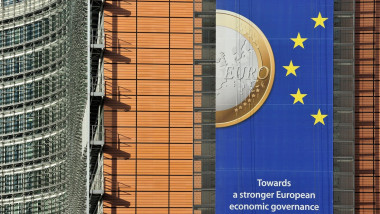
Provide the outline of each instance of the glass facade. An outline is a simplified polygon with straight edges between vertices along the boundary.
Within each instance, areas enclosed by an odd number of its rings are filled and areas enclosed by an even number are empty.
[[[43,213],[61,213],[62,209],[62,205],[63,207],[65,199],[63,195],[60,195],[44,199],[30,200],[24,203],[18,203],[18,202],[7,204],[0,208],[0,212],[3,213],[22,214]]]
[[[84,213],[85,205],[85,184],[75,180],[73,172],[77,170],[83,173],[75,175],[85,181],[85,157],[82,156],[81,142],[82,132],[70,127],[81,127],[87,95],[86,90],[87,85],[86,54],[86,38],[86,16],[85,3],[82,5],[65,0],[2,0],[0,10],[1,15],[0,22],[0,213],[18,213],[22,214],[43,213]],[[73,199],[79,204],[71,209],[68,205]],[[78,183],[78,187],[68,187],[67,182]],[[79,23],[83,29],[75,29],[73,22]],[[72,44],[74,35],[82,41]],[[82,54],[80,61],[75,61],[78,57],[73,52]],[[83,19],[74,21],[74,15]],[[80,199],[73,197],[81,195]]]
[[[0,31],[0,47],[6,47],[14,45],[22,44],[24,42],[29,42],[32,40],[37,39],[45,35],[49,34],[49,18],[44,18],[44,19],[25,25]]]
[[[64,152],[60,152],[63,148],[64,143],[61,137],[50,137],[43,139],[35,140],[23,143],[17,144],[11,144],[5,145],[0,148],[0,163],[4,168],[8,167],[5,165],[11,164],[30,161],[32,162],[39,163],[50,160],[54,160],[58,161],[64,154]]]
[[[341,214],[345,214],[354,213],[355,199],[355,170],[354,166],[355,162],[355,97],[355,68],[354,51],[355,41],[354,36],[355,0],[339,0],[335,1],[334,14],[334,213]]]
[[[54,106],[50,107],[52,108],[47,108],[29,112],[23,114],[15,115],[0,117],[0,134],[6,135],[13,134],[20,132],[24,135],[28,136],[39,132],[43,132],[45,130],[38,130],[46,127],[55,125],[54,127],[50,127],[50,131],[55,131],[59,130],[59,122],[63,123],[62,122],[63,116],[66,112],[65,108],[61,104],[61,108]],[[34,130],[35,132],[29,133],[30,130]],[[58,114],[53,114],[54,111]]]
[[[194,83],[194,148],[193,146],[194,163],[193,172],[194,170],[193,181],[194,213],[210,214],[215,213],[215,156],[216,152],[215,129],[215,105],[216,101],[215,86],[215,60],[216,52],[215,48],[216,36],[216,0],[203,0],[194,4]]]

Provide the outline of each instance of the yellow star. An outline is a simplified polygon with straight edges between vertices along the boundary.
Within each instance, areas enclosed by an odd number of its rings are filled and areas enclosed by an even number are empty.
[[[294,66],[292,61],[291,60],[289,66],[283,66],[287,71],[286,77],[287,76],[290,74],[294,74],[292,75],[297,76],[295,70],[296,72],[296,68],[297,69],[301,66]]]
[[[300,90],[299,88],[296,94],[290,94],[293,98],[294,96],[294,103],[292,104],[297,104],[295,103],[299,102],[303,104],[304,104],[303,98],[306,96],[308,95],[306,94],[301,94]]]
[[[320,12],[319,13],[319,14],[317,18],[310,18],[316,22],[314,29],[315,28],[319,26],[323,26],[321,27],[325,28],[324,22],[329,18],[323,18]]]
[[[295,42],[294,47],[295,48],[299,46],[303,48],[304,48],[303,42],[307,40],[307,38],[302,38],[300,34],[301,33],[298,33],[297,38],[291,38],[291,40]]]
[[[322,115],[320,109],[319,109],[317,114],[315,115],[311,115],[314,119],[315,117],[315,121],[314,125],[316,125],[318,123],[322,123],[324,126],[325,124],[323,119],[329,115]]]

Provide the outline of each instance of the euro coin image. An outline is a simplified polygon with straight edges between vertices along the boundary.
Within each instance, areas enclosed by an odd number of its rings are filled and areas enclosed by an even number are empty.
[[[259,110],[266,100],[272,88],[275,75],[275,64],[273,52],[269,43],[263,32],[251,21],[244,17],[236,13],[223,10],[217,10],[216,15],[216,127],[220,128],[234,125],[243,121],[250,117]]]

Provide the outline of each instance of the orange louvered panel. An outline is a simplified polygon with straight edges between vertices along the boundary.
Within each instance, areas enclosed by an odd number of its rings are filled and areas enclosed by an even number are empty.
[[[380,121],[379,108],[379,96],[380,92],[379,87],[379,63],[380,59],[379,54],[379,39],[378,35],[380,31],[379,17],[380,11],[378,10],[379,2],[372,0],[367,1],[361,0],[357,0],[355,7],[355,76],[355,137],[356,138],[355,147],[355,213],[361,214],[372,213],[378,213],[380,207],[379,178],[380,174],[379,157],[380,159],[379,134]]]
[[[106,84],[106,95],[104,103],[104,120],[106,140],[104,148],[104,168],[105,182],[104,213],[159,214],[175,213],[180,214],[192,213],[193,169],[193,0],[187,0],[152,0],[136,1],[130,0],[116,1],[106,0],[104,9],[105,18],[104,22],[106,39],[106,50],[104,56],[104,69]]]

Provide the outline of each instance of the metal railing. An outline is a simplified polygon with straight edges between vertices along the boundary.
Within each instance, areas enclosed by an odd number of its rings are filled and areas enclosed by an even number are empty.
[[[104,126],[102,125],[92,125],[91,130],[91,141],[95,142],[99,142],[100,141],[104,142]]]
[[[92,193],[100,191],[104,191],[104,184],[103,165],[103,154],[99,152],[98,157],[97,166],[92,173],[91,178],[92,176],[91,185],[91,189],[90,187],[91,193]]]
[[[92,76],[91,83],[91,92],[94,93],[104,93],[105,91],[105,85],[104,76],[102,72],[100,72],[99,71],[98,76]]]
[[[105,39],[104,28],[105,27],[101,26],[96,30],[98,31],[92,31],[91,40],[91,44],[95,44],[104,45],[105,43]]]

